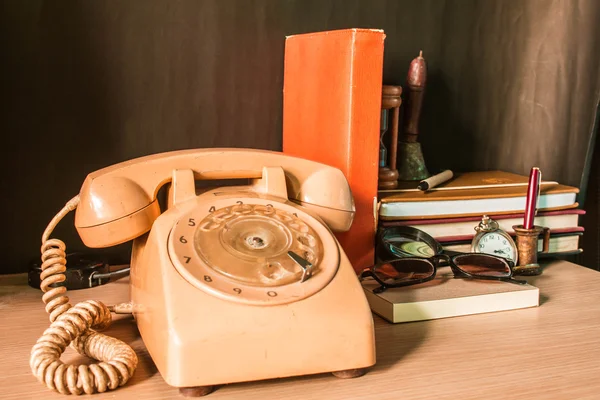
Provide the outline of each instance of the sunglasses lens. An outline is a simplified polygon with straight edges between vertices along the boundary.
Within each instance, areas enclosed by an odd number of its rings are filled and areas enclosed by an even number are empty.
[[[506,277],[510,276],[511,272],[510,268],[507,262],[499,258],[483,255],[462,255],[454,258],[455,264],[463,271],[472,275],[496,277]]]
[[[376,267],[373,272],[376,274],[379,279],[390,285],[411,281],[426,279],[430,277],[434,274],[434,267],[428,260],[402,259],[398,260],[382,264]]]

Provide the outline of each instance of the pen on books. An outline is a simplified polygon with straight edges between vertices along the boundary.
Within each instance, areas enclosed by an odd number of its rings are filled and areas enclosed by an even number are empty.
[[[537,204],[539,196],[540,187],[541,179],[541,170],[537,167],[533,167],[530,172],[526,201],[524,215],[524,220],[523,227],[526,229],[532,229],[534,225],[534,219],[537,209]]]
[[[432,188],[448,181],[453,177],[453,172],[450,170],[446,170],[438,174],[432,176],[424,180],[420,181],[417,188],[422,191],[426,191]]]

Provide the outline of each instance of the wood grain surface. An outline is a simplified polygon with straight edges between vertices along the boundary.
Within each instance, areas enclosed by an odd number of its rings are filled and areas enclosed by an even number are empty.
[[[563,399],[597,399],[600,392],[600,297],[600,272],[562,261],[546,264],[543,275],[526,279],[540,288],[541,307],[413,323],[392,325],[375,316],[378,363],[365,376],[349,380],[342,380],[326,374],[226,385],[220,387],[206,398],[211,399],[368,399],[504,399],[508,398]],[[28,287],[24,274],[0,277],[0,341],[3,351],[0,360],[0,399],[66,399],[63,395],[49,391],[31,375],[28,364],[29,349],[48,324],[38,291]],[[181,399],[177,390],[165,384],[146,351],[131,317],[119,316],[107,332],[131,344],[140,357],[139,366],[128,386],[94,397],[117,399]],[[110,303],[129,300],[127,278],[103,287],[70,293],[73,302],[91,298]],[[69,350],[62,361],[82,360],[80,356]]]

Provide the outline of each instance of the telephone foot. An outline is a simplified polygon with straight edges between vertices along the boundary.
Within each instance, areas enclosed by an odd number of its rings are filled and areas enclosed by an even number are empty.
[[[347,379],[356,378],[362,376],[366,374],[367,370],[366,368],[359,368],[357,369],[353,369],[338,371],[332,372],[333,375],[338,378],[343,379]]]
[[[196,387],[190,387],[180,388],[179,391],[182,396],[187,397],[200,397],[205,396],[209,394],[214,390],[214,386],[198,386]]]

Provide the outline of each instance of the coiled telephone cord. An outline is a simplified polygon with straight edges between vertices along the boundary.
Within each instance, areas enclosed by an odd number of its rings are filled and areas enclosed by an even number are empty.
[[[79,195],[68,202],[49,224],[42,237],[42,257],[41,289],[44,293],[42,299],[45,304],[51,323],[32,348],[30,359],[30,367],[37,379],[49,388],[64,394],[91,394],[117,388],[129,380],[137,367],[138,359],[132,348],[123,342],[95,331],[109,326],[111,322],[111,313],[108,307],[99,301],[89,300],[72,306],[69,299],[65,294],[67,290],[64,286],[52,287],[53,284],[65,281],[66,261],[66,246],[61,240],[48,238],[60,220],[71,211],[75,210],[79,203]],[[60,357],[69,344],[79,353],[101,362],[89,365],[67,365],[60,361]]]

